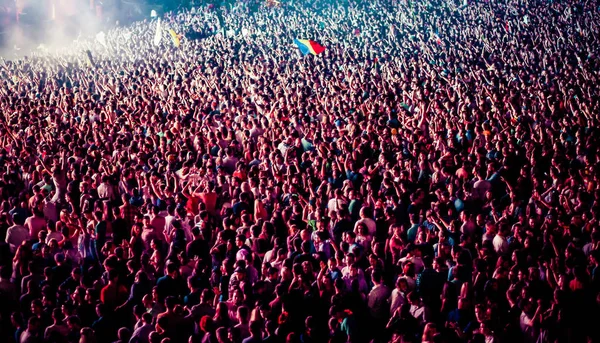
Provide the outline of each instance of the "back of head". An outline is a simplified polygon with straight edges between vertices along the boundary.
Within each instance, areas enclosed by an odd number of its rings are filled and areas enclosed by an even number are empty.
[[[168,262],[166,268],[168,274],[171,274],[177,271],[177,265],[174,263],[172,262]]]
[[[176,298],[172,296],[169,296],[165,298],[165,304],[166,308],[170,311],[174,311],[173,310],[177,304],[177,302]]]
[[[148,337],[150,343],[160,343],[162,339],[162,337],[158,332],[154,331],[150,333]]]
[[[274,335],[277,328],[277,324],[276,322],[272,320],[268,320],[265,325],[265,328],[268,335],[270,336]]]
[[[248,320],[250,312],[249,311],[248,307],[244,306],[240,306],[237,310],[238,318],[239,316],[240,321],[245,322]]]
[[[15,224],[20,226],[24,224],[25,220],[25,218],[17,213],[14,213],[12,216],[13,221]]]
[[[142,315],[142,319],[145,324],[151,324],[153,320],[153,317],[151,313],[150,313],[147,312]]]
[[[255,320],[251,322],[249,328],[251,334],[255,336],[260,336],[262,332],[262,323],[259,321]]]

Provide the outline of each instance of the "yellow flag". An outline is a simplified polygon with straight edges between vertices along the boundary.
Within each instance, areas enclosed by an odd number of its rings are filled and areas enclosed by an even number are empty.
[[[172,29],[170,29],[169,32],[172,38],[173,44],[177,47],[181,46],[180,45],[180,41],[178,36],[174,30]]]

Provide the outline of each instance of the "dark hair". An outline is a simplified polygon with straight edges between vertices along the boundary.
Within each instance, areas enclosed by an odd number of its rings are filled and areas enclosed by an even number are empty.
[[[145,312],[146,314],[146,310],[144,306],[140,304],[136,304],[133,309],[134,315],[136,315],[138,317],[142,317]]]
[[[165,305],[168,310],[173,310],[177,304],[177,300],[176,298],[172,296],[169,296],[165,298]]]
[[[191,231],[193,236],[197,236],[200,235],[200,228],[196,226],[194,226]]]
[[[249,326],[249,330],[251,334],[258,336],[262,333],[262,324],[260,321],[254,320],[255,321],[251,321]]]
[[[167,273],[170,274],[177,271],[177,269],[178,269],[176,264],[172,262],[168,262],[166,266]]]
[[[11,277],[11,269],[7,266],[0,266],[0,277],[4,279],[7,279]]]
[[[372,278],[374,282],[381,283],[383,276],[382,272],[378,269],[375,269],[372,274]]]

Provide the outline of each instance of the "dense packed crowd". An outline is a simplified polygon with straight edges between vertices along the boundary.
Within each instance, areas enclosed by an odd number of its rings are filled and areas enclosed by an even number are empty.
[[[162,42],[153,45],[156,25],[152,20],[110,30],[102,41],[81,38],[59,51],[36,51],[28,58],[0,62],[0,334],[4,343],[80,343],[429,342],[592,342],[600,339],[596,325],[600,322],[599,135],[599,1],[523,0],[454,3],[448,0],[247,2],[203,6],[162,17]],[[323,54],[303,56],[292,43],[295,38],[315,40],[327,48]],[[174,47],[168,29],[180,34],[181,46]]]

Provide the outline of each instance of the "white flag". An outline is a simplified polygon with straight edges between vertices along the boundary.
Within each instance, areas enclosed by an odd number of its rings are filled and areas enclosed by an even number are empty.
[[[528,17],[526,14],[523,18],[524,23],[527,25],[528,25]]]
[[[162,31],[160,23],[160,17],[157,21],[156,31],[155,34],[153,42],[155,46],[158,46],[160,44],[162,37]]]
[[[106,47],[106,37],[105,33],[101,31],[96,35],[96,39],[99,43],[105,47]]]

